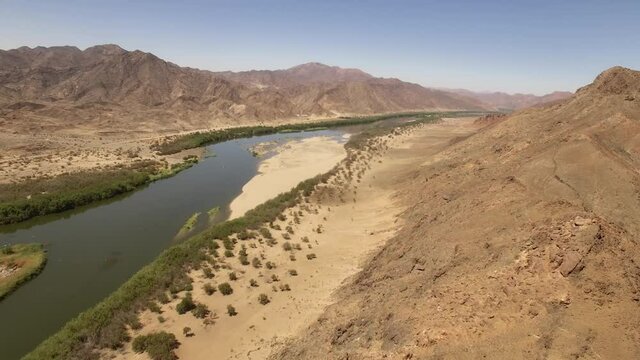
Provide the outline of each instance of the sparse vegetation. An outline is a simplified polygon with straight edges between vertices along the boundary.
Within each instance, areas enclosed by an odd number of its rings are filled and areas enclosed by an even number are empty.
[[[265,294],[264,293],[259,295],[258,300],[260,304],[265,305],[269,303],[270,301],[269,297]]]
[[[227,305],[227,312],[229,316],[233,316],[237,315],[237,312],[235,308],[231,305]]]

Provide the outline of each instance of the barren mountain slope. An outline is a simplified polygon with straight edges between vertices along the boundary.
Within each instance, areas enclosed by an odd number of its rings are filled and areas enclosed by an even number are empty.
[[[405,226],[338,295],[339,301],[328,308],[316,323],[271,357],[275,359],[422,359],[426,358],[497,359],[631,359],[640,358],[640,177],[640,72],[614,67],[604,72],[590,85],[579,90],[574,98],[562,104],[519,112],[502,121],[495,122],[469,138],[462,139],[409,173],[397,175],[407,180],[397,183],[399,195],[411,206],[404,216]]]
[[[539,96],[531,94],[509,94],[502,92],[474,92],[467,90],[457,89],[450,92],[458,94],[471,98],[498,109],[505,109],[516,110],[538,105],[555,102],[567,99],[573,95],[573,93],[565,91],[556,91],[545,95]]]
[[[180,67],[143,51],[127,51],[115,45],[100,45],[82,51],[74,47],[22,48],[0,52],[0,124],[3,128],[20,132],[57,131],[84,128],[100,131],[179,131],[265,121],[270,122],[312,117],[430,109],[484,109],[483,105],[475,100],[395,80],[378,79],[357,69],[344,69],[313,63],[298,66],[287,70],[238,73],[217,73]]]

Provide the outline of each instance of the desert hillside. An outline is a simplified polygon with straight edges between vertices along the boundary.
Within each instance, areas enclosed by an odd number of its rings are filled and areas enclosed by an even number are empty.
[[[329,117],[347,114],[364,114],[431,109],[486,109],[479,101],[467,97],[430,89],[397,80],[376,78],[359,70],[338,68],[315,63],[306,64],[280,71],[255,71],[240,73],[223,72],[218,73],[182,67],[163,60],[152,54],[140,51],[127,51],[115,45],[100,45],[83,50],[73,47],[24,47],[8,51],[0,50],[0,120],[3,128],[20,132],[61,131],[83,128],[99,131],[145,131],[150,132],[188,130],[261,122],[271,122],[318,117]]]
[[[522,111],[504,119],[494,118],[478,133],[452,141],[450,146],[420,166],[397,173],[393,179],[401,200],[410,208],[401,216],[405,225],[337,295],[338,299],[315,323],[271,357],[275,359],[447,359],[533,359],[632,359],[640,357],[640,249],[637,241],[640,235],[640,76],[640,72],[618,67],[603,72],[593,83],[578,90],[573,98],[563,103]]]
[[[571,97],[573,93],[565,91],[555,91],[551,93],[539,96],[532,94],[510,94],[502,92],[477,92],[461,89],[458,89],[450,91],[453,93],[463,95],[467,97],[472,98],[494,108],[502,110],[517,110],[540,105],[562,101]]]

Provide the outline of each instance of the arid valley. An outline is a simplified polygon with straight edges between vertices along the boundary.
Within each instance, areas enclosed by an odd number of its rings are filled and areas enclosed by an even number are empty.
[[[630,2],[613,9],[604,3],[536,4],[406,2],[405,6],[380,2],[167,2],[48,4],[9,1],[0,15],[0,28],[7,33],[0,46],[0,359],[48,360],[377,359],[640,359],[640,75],[636,42],[638,6]]]

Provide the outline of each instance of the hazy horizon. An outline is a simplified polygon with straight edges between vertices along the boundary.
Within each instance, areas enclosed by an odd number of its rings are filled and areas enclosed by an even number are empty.
[[[0,32],[11,35],[0,38],[0,49],[10,49],[25,46],[76,46],[82,49],[95,45],[113,43],[126,49],[146,51],[179,65],[215,71],[276,70],[310,62],[316,62],[346,68],[357,68],[378,77],[392,77],[434,88],[465,89],[481,92],[531,93],[540,95],[556,91],[572,91],[592,81],[598,73],[613,66],[640,67],[640,39],[636,35],[640,27],[635,20],[640,17],[640,4],[630,1],[620,1],[614,7],[604,1],[556,2],[545,1],[529,4],[501,1],[483,3],[460,1],[451,3],[406,1],[395,3],[380,1],[326,1],[311,4],[288,1],[188,1],[183,3],[139,1],[131,4],[120,0],[107,3],[77,0],[61,5],[41,1],[25,2],[10,0],[1,2],[5,10],[0,15]]]

